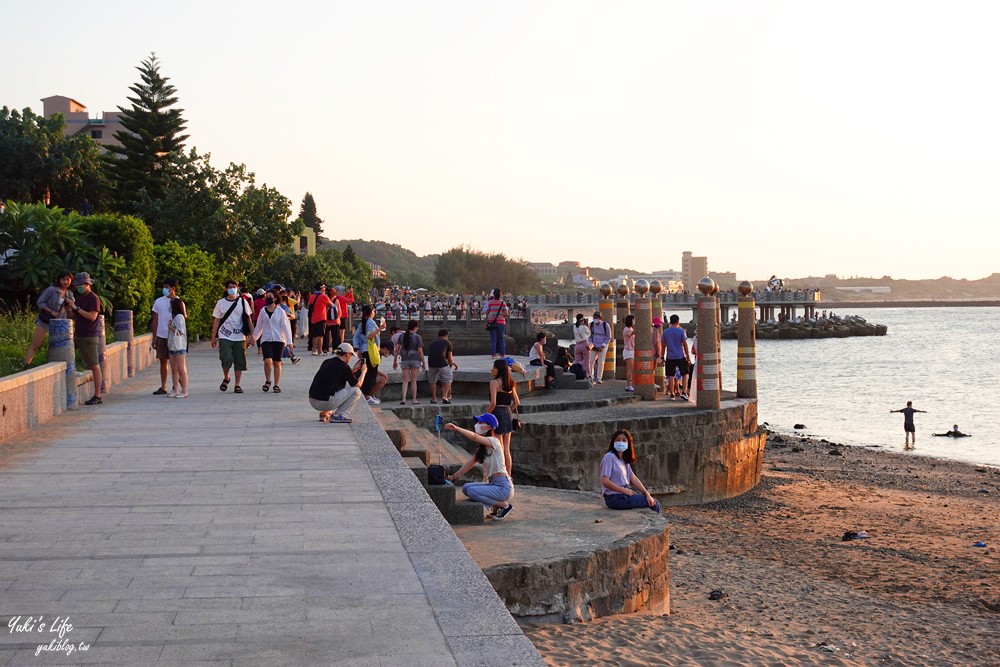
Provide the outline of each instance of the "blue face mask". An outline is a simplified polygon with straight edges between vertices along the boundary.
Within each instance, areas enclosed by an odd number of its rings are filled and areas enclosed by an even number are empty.
[[[624,453],[628,448],[628,442],[615,441],[613,445],[615,450],[620,453]]]
[[[166,287],[165,286],[162,290],[163,297],[164,296],[169,296],[170,292],[170,289]]]
[[[234,296],[237,295],[237,288],[229,288],[228,287],[227,292],[230,296]]]
[[[76,289],[77,293],[83,295],[86,291],[86,287],[82,285],[81,286],[77,286]]]

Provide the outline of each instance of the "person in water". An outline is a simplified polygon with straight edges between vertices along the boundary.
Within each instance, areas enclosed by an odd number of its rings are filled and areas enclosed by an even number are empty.
[[[907,401],[905,409],[891,410],[890,413],[904,413],[904,429],[906,440],[905,445],[905,449],[910,449],[915,448],[915,426],[913,417],[915,413],[925,413],[926,411],[918,410],[912,407],[912,401]],[[912,445],[911,442],[911,435],[912,437]]]
[[[971,437],[971,434],[966,434],[960,431],[957,424],[954,424],[952,430],[944,433],[937,433],[931,434],[937,437],[955,437],[953,438]]]

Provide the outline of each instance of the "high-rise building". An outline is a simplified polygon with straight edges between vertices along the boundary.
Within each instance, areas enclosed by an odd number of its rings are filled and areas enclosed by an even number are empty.
[[[691,292],[695,291],[699,280],[709,275],[707,257],[694,257],[690,251],[684,251],[682,254],[682,266],[681,268],[682,280],[685,290]]]

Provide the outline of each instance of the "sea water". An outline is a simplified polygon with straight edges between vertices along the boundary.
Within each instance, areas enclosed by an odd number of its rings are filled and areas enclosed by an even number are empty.
[[[887,325],[888,333],[884,336],[797,340],[757,340],[757,361],[759,420],[779,430],[790,431],[796,423],[805,425],[804,434],[840,443],[904,451],[903,414],[890,414],[912,400],[914,407],[927,413],[915,415],[917,441],[914,453],[1000,467],[1000,308],[972,307],[898,308],[838,309],[837,315],[859,314],[871,323]],[[736,341],[724,340],[722,347],[723,388],[736,391]],[[970,438],[932,437],[951,429],[955,423]],[[684,320],[691,314],[679,313]]]

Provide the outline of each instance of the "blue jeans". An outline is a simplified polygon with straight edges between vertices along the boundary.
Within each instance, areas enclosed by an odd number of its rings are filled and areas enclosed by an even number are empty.
[[[508,500],[513,496],[513,487],[509,477],[502,475],[493,476],[487,483],[466,483],[462,488],[462,492],[471,500],[482,503],[488,509]]]
[[[491,355],[496,355],[505,356],[505,333],[506,325],[497,323],[494,329],[490,329],[490,341]]]
[[[621,493],[607,494],[603,497],[608,508],[615,510],[620,510],[644,508],[649,508],[655,512],[660,513],[660,505],[658,500],[653,508],[649,506],[644,495],[637,492],[631,496]]]

